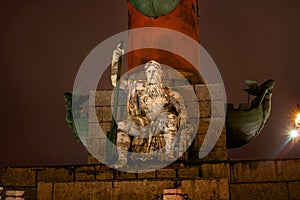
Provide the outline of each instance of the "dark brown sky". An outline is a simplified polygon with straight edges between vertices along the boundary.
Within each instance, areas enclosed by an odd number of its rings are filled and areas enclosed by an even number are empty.
[[[75,1],[67,0],[56,1],[44,0],[13,0],[7,1],[1,0],[0,5],[0,36],[1,98],[0,166],[54,165],[69,164],[85,164],[87,152],[73,137],[65,121],[65,112],[63,95],[64,91],[71,91],[76,74],[83,60],[91,50],[101,42],[111,36],[127,29],[127,6],[126,1],[79,0]],[[277,0],[254,0],[250,1],[232,0],[200,0],[200,36],[201,44],[210,54],[219,68],[225,83],[228,101],[236,104],[247,101],[247,95],[243,92],[245,79],[252,79],[260,82],[270,78],[274,79],[277,83],[273,91],[273,104],[271,116],[263,132],[252,143],[228,153],[231,158],[257,158],[300,157],[300,144],[293,146],[289,145],[280,152],[285,136],[284,132],[289,123],[291,111],[300,100],[299,48],[300,44],[299,35],[300,35],[299,18],[300,1],[296,0],[281,1]]]

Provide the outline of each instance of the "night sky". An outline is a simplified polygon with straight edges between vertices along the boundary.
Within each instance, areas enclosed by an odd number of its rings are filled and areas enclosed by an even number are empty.
[[[125,0],[120,1],[114,0],[107,1],[99,0],[58,1],[42,0],[15,0],[5,1],[1,0],[0,5],[0,35],[1,99],[0,166],[24,166],[82,164],[86,163],[87,151],[74,138],[65,121],[65,105],[63,93],[72,90],[76,74],[81,64],[90,51],[101,42],[111,36],[127,29],[127,4]],[[272,113],[262,133],[252,142],[241,148],[229,151],[228,156],[232,158],[251,159],[289,158],[300,157],[300,144],[294,142],[283,146],[286,136],[286,130],[291,123],[292,111],[300,100],[300,75],[299,70],[300,22],[300,1],[296,0],[281,1],[277,0],[254,0],[250,1],[232,0],[200,0],[200,43],[207,50],[220,70],[225,84],[228,101],[235,104],[247,102],[247,94],[242,90],[246,88],[244,80],[248,79],[260,82],[272,78],[277,82],[273,90]]]

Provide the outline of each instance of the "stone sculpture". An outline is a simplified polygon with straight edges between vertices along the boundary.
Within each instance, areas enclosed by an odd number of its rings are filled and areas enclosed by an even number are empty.
[[[160,152],[156,156],[162,161],[169,161],[176,160],[175,155],[175,142],[179,130],[181,130],[181,134],[187,136],[190,132],[192,128],[186,124],[187,113],[182,96],[178,93],[163,85],[162,80],[163,72],[160,64],[155,61],[149,61],[144,66],[146,80],[122,80],[120,83],[120,89],[128,90],[127,107],[128,115],[127,119],[117,123],[117,137],[116,144],[117,146],[118,160],[114,167],[119,168],[126,167],[128,159],[127,157],[128,151],[139,153],[143,153]],[[122,50],[119,44],[113,52],[112,67],[112,73],[111,77],[113,86],[116,86],[117,82],[115,73],[118,66],[118,62],[123,53],[123,48]],[[146,158],[144,156],[138,157],[139,156],[131,158],[137,160],[149,160],[153,159],[153,155]],[[191,142],[187,140],[182,142]]]

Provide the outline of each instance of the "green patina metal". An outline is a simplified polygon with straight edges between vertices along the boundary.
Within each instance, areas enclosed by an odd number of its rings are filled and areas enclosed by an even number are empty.
[[[130,0],[130,2],[136,10],[143,14],[144,15],[149,17],[153,17],[155,18],[166,14],[169,13],[175,9],[180,1],[181,0]]]
[[[64,93],[64,97],[66,102],[65,106],[66,110],[66,121],[69,127],[77,140],[81,143],[83,143],[79,136],[79,132],[83,135],[87,135],[88,127],[88,115],[87,113],[83,111],[82,104],[83,104],[87,101],[89,97],[88,95],[84,96],[81,96],[81,94],[82,88],[80,87],[75,90],[73,94],[66,92]]]
[[[250,106],[247,104],[241,104],[236,110],[232,104],[227,104],[226,121],[227,149],[235,148],[243,146],[251,141],[260,133],[269,117],[271,110],[271,99],[272,95],[271,90],[275,84],[275,83],[272,79],[265,81],[265,82],[259,86],[255,81],[251,81],[247,80],[248,89],[244,90],[250,95],[256,96],[251,102]]]

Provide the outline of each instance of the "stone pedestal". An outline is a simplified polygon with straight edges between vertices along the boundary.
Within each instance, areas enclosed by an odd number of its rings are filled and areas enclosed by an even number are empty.
[[[199,120],[199,127],[198,125],[196,136],[188,152],[186,152],[181,160],[188,162],[215,161],[223,161],[227,159],[226,136],[224,122],[225,111],[224,92],[221,84],[212,84],[208,85],[198,84],[193,86],[197,98],[196,102],[186,101],[185,105],[188,111],[188,114],[191,119],[189,121],[195,128]],[[99,123],[105,135],[109,131],[112,118],[111,97],[113,91],[106,90],[104,91],[91,91],[89,105],[89,127],[87,143],[96,157],[101,157],[101,159],[106,160],[106,136],[98,134],[100,133]],[[116,117],[118,121],[126,119],[127,115],[127,96],[120,91],[121,98],[118,103],[118,113]],[[201,153],[207,155],[203,158],[199,159],[199,151],[203,143],[205,139],[206,145],[214,145],[213,149]],[[180,93],[184,98],[191,94],[186,93],[188,86],[183,85],[174,87],[172,89]],[[89,154],[88,164],[98,164],[100,163]],[[206,138],[207,132],[210,125],[210,137]],[[213,143],[216,137],[220,137],[215,145]],[[196,123],[192,123],[195,118]],[[198,107],[199,111],[194,110]]]

